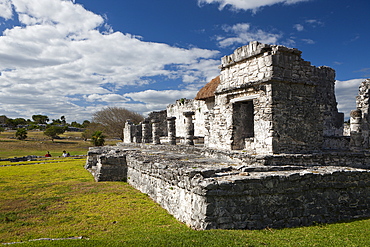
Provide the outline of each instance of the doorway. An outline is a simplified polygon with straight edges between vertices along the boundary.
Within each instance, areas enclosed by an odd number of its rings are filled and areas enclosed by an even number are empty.
[[[233,132],[232,136],[233,140],[232,149],[235,150],[239,150],[244,149],[245,145],[245,139],[254,137],[254,108],[253,101],[251,100],[249,101],[235,102],[233,105]]]

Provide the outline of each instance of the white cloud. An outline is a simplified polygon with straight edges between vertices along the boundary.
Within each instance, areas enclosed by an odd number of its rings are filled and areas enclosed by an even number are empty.
[[[0,17],[1,17],[7,20],[7,19],[11,19],[13,14],[12,11],[13,11],[12,8],[11,1],[9,0],[0,0]]]
[[[239,23],[232,26],[224,26],[224,31],[231,34],[231,37],[225,37],[221,36],[217,37],[218,43],[220,47],[226,47],[231,46],[237,44],[246,44],[252,41],[259,41],[263,43],[272,44],[276,44],[277,42],[282,36],[281,34],[271,33],[266,32],[260,29],[252,29],[250,23]]]
[[[344,113],[345,114],[345,118],[349,118],[350,111],[356,109],[356,97],[358,94],[359,87],[361,83],[366,79],[355,79],[344,81],[336,81],[335,89],[336,93],[336,98],[338,103],[338,107],[339,111]]]
[[[295,24],[294,27],[297,31],[303,31],[304,30],[304,26],[300,24]]]
[[[319,26],[323,26],[324,24],[323,22],[315,19],[308,19],[310,20],[306,20],[305,22],[310,25],[314,27]]]
[[[152,111],[165,110],[169,103],[175,103],[175,101],[182,98],[186,98],[191,99],[195,97],[197,90],[166,90],[162,91],[152,90],[146,90],[146,91],[130,93],[125,94],[124,96],[130,98],[135,101],[140,102],[145,102],[145,106],[143,103],[140,110],[147,114]],[[138,106],[136,103],[136,109]],[[126,107],[130,107],[128,104]]]
[[[182,90],[184,91],[178,90],[166,90],[162,91],[152,90],[145,90],[147,91],[128,93],[123,96],[133,99],[135,101],[141,102],[145,102],[149,104],[162,104],[167,105],[169,101],[170,102],[174,103],[177,99],[184,98],[194,98],[197,92],[198,91],[194,91]],[[162,108],[165,109],[166,107]]]
[[[10,111],[12,115],[20,115],[28,119],[34,114],[43,114],[50,112],[72,118],[67,114],[78,116],[77,121],[86,120],[92,111],[107,104],[126,104],[127,98],[121,90],[129,86],[137,87],[149,83],[156,83],[154,77],[183,78],[186,84],[193,85],[208,82],[217,72],[218,61],[213,58],[218,55],[218,51],[195,48],[184,49],[161,43],[147,42],[142,41],[141,37],[114,31],[105,21],[103,17],[88,11],[73,1],[59,0],[0,0],[0,19],[18,18],[22,25],[6,29],[0,37],[0,115]],[[141,104],[151,102],[147,99],[139,105],[140,109],[148,110]]]
[[[309,1],[307,0],[257,0],[259,1],[253,0],[198,0],[198,4],[201,6],[205,4],[217,4],[219,5],[219,9],[221,10],[227,6],[230,6],[232,10],[252,10],[253,12],[257,12],[259,8],[266,6],[269,6],[277,4],[284,4],[288,5],[297,3],[302,2]]]
[[[314,40],[310,39],[303,39],[301,40],[307,44],[315,44],[316,42]]]
[[[98,101],[103,102],[110,102],[108,103],[115,102],[125,102],[129,100],[125,97],[121,95],[117,94],[89,94],[91,95],[86,95],[83,97],[87,100],[85,101],[92,102]]]

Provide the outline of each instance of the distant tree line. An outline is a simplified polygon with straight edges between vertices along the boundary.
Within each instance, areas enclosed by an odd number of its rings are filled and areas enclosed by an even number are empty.
[[[121,107],[107,107],[94,113],[92,117],[92,121],[85,120],[82,124],[75,122],[67,123],[65,116],[61,116],[60,119],[52,119],[50,124],[49,116],[43,115],[33,115],[32,119],[16,118],[15,119],[9,118],[4,115],[0,116],[0,132],[4,131],[6,128],[16,130],[16,139],[23,140],[27,138],[27,130],[40,130],[53,141],[66,131],[69,130],[76,130],[76,128],[82,131],[82,138],[86,141],[90,139],[95,146],[103,146],[106,138],[113,138],[123,140],[123,129],[127,120],[129,119],[136,124],[144,120],[143,116],[137,113]]]
[[[13,119],[3,115],[1,116],[0,117],[0,126],[4,128],[14,129],[15,130],[19,128],[24,128],[28,130],[38,129],[40,130],[44,130],[50,125],[55,125],[71,127],[78,128],[86,128],[90,123],[90,121],[86,120],[81,124],[76,122],[67,123],[66,120],[65,116],[61,116],[60,119],[52,119],[50,124],[47,124],[50,120],[48,116],[44,115],[34,115],[33,114],[32,119],[16,118]]]
[[[44,115],[33,115],[31,121],[30,119],[18,118],[13,119],[3,115],[0,118],[0,132],[4,131],[8,129],[16,130],[15,137],[20,140],[25,140],[27,137],[27,130],[39,130],[44,131],[44,134],[52,139],[52,141],[57,138],[67,130],[78,130],[82,131],[87,128],[91,121],[86,120],[81,124],[76,122],[68,123],[67,124],[65,116],[61,116],[60,119],[52,119],[51,123],[48,123],[50,120],[48,116]]]

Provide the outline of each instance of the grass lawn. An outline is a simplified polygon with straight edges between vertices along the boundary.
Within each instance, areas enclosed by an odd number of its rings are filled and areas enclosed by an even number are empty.
[[[89,172],[84,169],[85,159],[78,159],[72,157],[43,159],[39,162],[22,162],[23,166],[7,162],[0,162],[0,243],[23,242],[9,246],[370,246],[370,219],[341,223],[289,229],[241,230],[218,230],[196,231],[179,222],[147,196],[134,189],[128,184],[124,182],[95,182]],[[59,238],[65,240],[39,240],[44,238]],[[64,238],[78,237],[83,239],[68,240]]]
[[[51,139],[44,135],[42,131],[28,131],[28,138],[22,141],[15,139],[15,131],[0,132],[0,159],[27,156],[29,155],[44,156],[48,150],[53,157],[57,157],[62,155],[62,151],[65,150],[72,155],[86,155],[88,148],[93,145],[88,141],[83,141],[81,137],[81,132],[65,132],[64,134],[60,135],[61,139],[55,139],[53,143]],[[115,145],[116,141],[107,141],[105,145]]]

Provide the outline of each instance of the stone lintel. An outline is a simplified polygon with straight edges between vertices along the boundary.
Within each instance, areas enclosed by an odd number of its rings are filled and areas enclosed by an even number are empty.
[[[250,95],[242,97],[235,98],[231,100],[230,99],[230,103],[234,103],[248,101],[255,99],[256,99],[260,96],[257,94],[252,94],[254,95]]]
[[[190,117],[196,114],[195,113],[194,111],[186,111],[188,112],[183,112],[183,115],[186,117]]]

